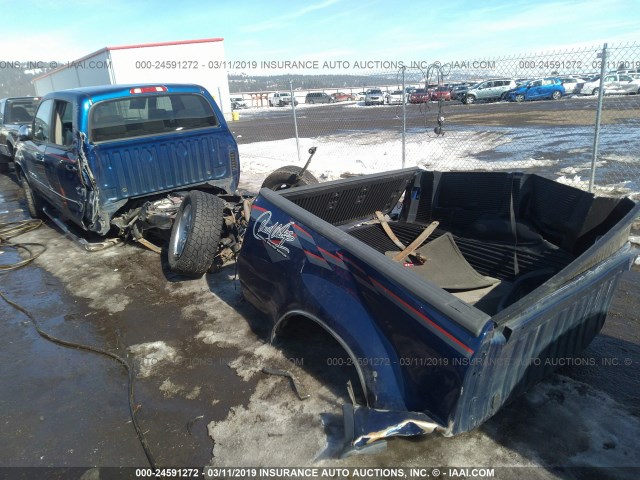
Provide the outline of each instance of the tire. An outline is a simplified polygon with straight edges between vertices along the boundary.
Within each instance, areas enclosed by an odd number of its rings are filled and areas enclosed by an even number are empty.
[[[523,102],[525,99],[525,98],[523,94],[519,94],[515,96],[515,101],[519,103]]]
[[[6,162],[1,159],[0,160],[0,174],[5,174],[9,173],[9,162]]]
[[[302,169],[303,168],[296,166],[285,166],[276,170],[269,174],[262,184],[260,188],[267,188],[276,191],[281,190],[319,183],[317,179],[308,171],[304,172],[301,178],[296,178]]]
[[[31,188],[25,176],[21,174],[21,184],[23,191],[24,196],[30,216],[35,219],[39,219],[44,218],[44,214],[43,209],[44,204],[41,198],[38,193],[34,192]]]
[[[593,90],[592,93],[593,96],[599,96],[599,89],[597,88]]]
[[[202,277],[210,267],[217,252],[221,237],[224,220],[224,201],[217,196],[199,191],[191,191],[185,197],[181,204],[175,219],[170,238],[168,253],[168,261],[170,269],[174,272],[193,277]]]
[[[475,103],[476,98],[472,95],[467,95],[465,98],[465,104],[471,104]]]
[[[562,96],[561,92],[557,90],[552,93],[552,99],[555,100],[559,100]]]
[[[308,103],[310,104],[314,104],[315,103],[314,100],[309,100]]]

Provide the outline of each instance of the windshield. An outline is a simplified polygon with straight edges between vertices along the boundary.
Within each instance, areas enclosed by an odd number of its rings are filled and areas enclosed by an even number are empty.
[[[31,123],[34,117],[36,108],[40,100],[23,99],[21,100],[8,100],[5,108],[6,115],[4,123],[9,124],[24,124]]]
[[[90,141],[97,142],[122,139],[141,136],[174,132],[209,127],[219,127],[219,122],[209,102],[199,94],[166,94],[149,96],[135,96],[101,102],[94,105],[91,110],[89,123]]]
[[[369,94],[382,94],[382,91],[381,90],[373,89],[371,90],[369,90]]]

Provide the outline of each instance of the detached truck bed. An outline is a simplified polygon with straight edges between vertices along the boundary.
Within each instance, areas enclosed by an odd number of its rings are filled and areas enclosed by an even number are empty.
[[[618,280],[635,256],[627,240],[632,220],[640,214],[640,206],[630,199],[602,198],[533,174],[490,172],[440,172],[406,169],[274,192],[263,188],[254,202],[238,265],[243,295],[273,321],[272,340],[276,338],[283,324],[305,318],[317,322],[343,346],[357,370],[366,404],[344,405],[345,427],[350,449],[360,449],[386,437],[439,432],[450,437],[475,428],[554,369],[559,359],[578,355],[601,329]],[[413,254],[392,258],[430,227],[435,229]]]

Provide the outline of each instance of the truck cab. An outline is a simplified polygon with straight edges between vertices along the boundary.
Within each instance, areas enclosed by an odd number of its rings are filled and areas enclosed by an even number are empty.
[[[219,196],[234,194],[239,181],[239,160],[237,144],[213,98],[203,87],[196,85],[164,84],[160,85],[115,85],[80,88],[49,93],[40,101],[32,123],[21,127],[16,155],[16,169],[24,190],[30,213],[37,217],[46,209],[86,230],[105,236],[112,230],[125,237],[140,239],[145,230],[154,227],[169,229],[180,215],[183,201],[189,197],[189,220],[175,244],[174,265],[189,243],[189,236],[198,217],[208,217],[222,224],[224,203]],[[213,254],[208,253],[197,269],[185,268],[184,273],[202,275],[211,263]],[[222,227],[215,224],[217,231],[211,235],[217,247]]]
[[[40,100],[40,97],[13,97],[9,98],[0,99],[0,173],[7,173],[10,163],[14,161],[16,143],[18,142],[18,131],[21,125],[30,124],[33,120],[35,111]]]

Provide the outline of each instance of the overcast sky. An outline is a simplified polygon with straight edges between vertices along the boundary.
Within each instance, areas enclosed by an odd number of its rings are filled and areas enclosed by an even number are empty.
[[[319,0],[315,2],[247,1],[178,2],[109,0],[21,1],[0,0],[2,32],[0,39],[0,60],[73,60],[107,46],[217,37],[224,37],[226,60],[347,60],[457,61],[599,45],[605,42],[617,44],[635,41],[640,42],[639,22],[640,0],[594,0],[485,2],[477,0],[450,0],[439,2]]]

